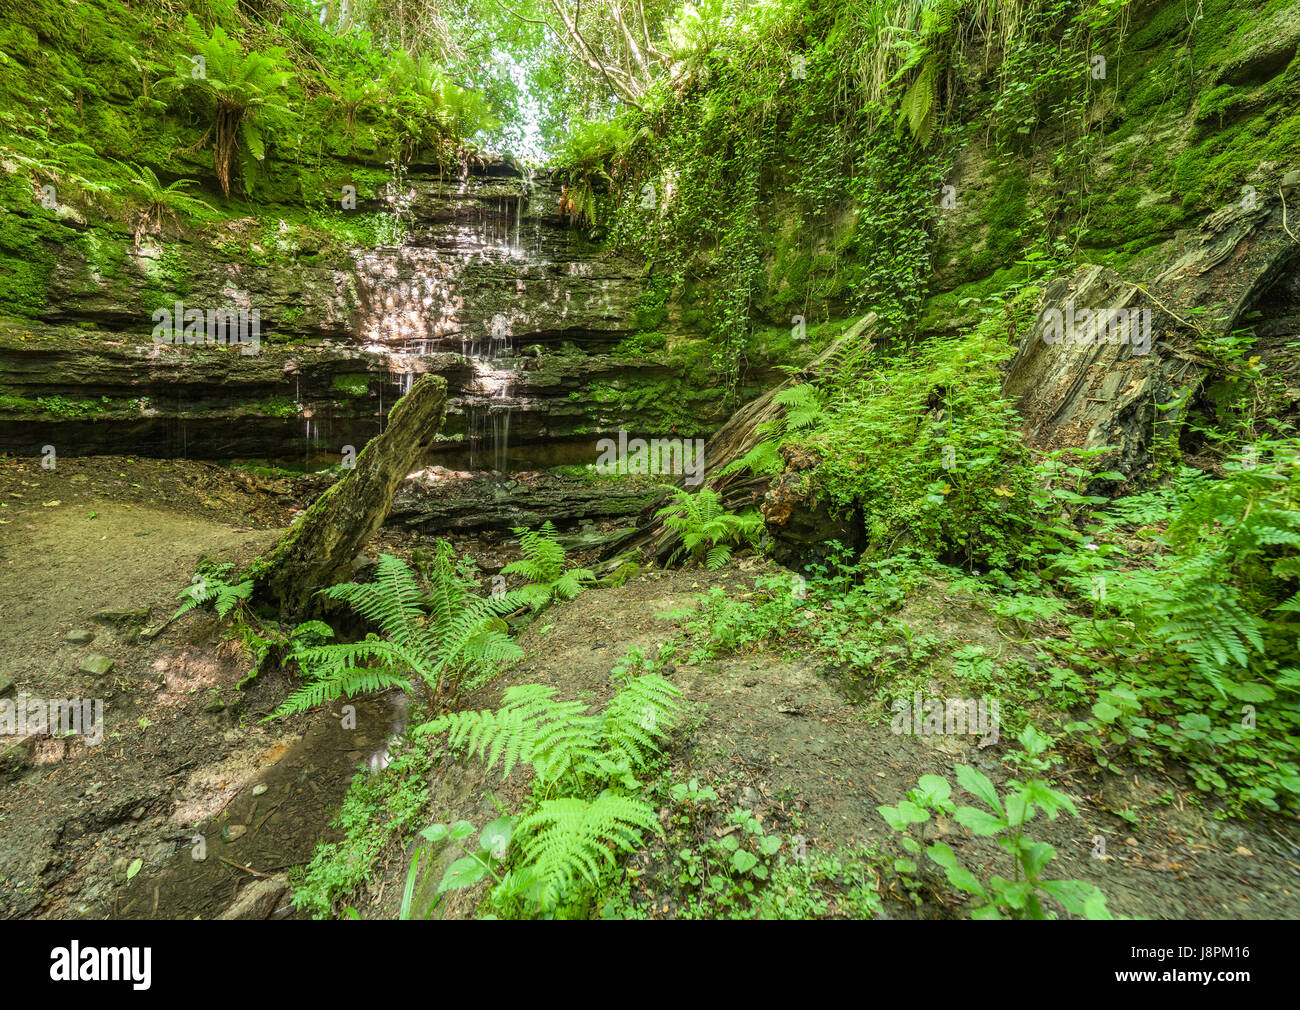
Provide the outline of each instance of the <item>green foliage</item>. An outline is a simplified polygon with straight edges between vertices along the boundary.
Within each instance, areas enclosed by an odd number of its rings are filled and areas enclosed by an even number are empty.
[[[450,162],[460,153],[465,138],[495,129],[500,125],[492,113],[489,102],[482,93],[455,85],[427,53],[415,55],[399,50],[390,58],[384,77],[385,85],[378,93],[378,111],[393,139],[392,157],[395,161],[408,162],[420,151],[430,151],[442,162]],[[375,93],[367,90],[349,97],[353,101],[363,101]]]
[[[1052,845],[1031,840],[1024,829],[1040,810],[1053,820],[1063,808],[1076,817],[1079,812],[1068,795],[1055,789],[1042,777],[1024,783],[1012,779],[1002,797],[987,776],[971,766],[960,764],[956,767],[958,786],[977,798],[986,808],[953,805],[948,780],[934,775],[921,776],[917,789],[909,790],[907,799],[893,806],[883,805],[876,808],[892,829],[901,833],[905,855],[894,864],[902,874],[918,874],[917,858],[923,849],[930,860],[942,868],[950,884],[977,900],[969,915],[973,919],[1027,918],[1038,919],[1056,918],[1043,904],[1043,897],[1051,897],[1071,914],[1090,919],[1110,919],[1105,897],[1098,888],[1083,881],[1044,879],[1047,864],[1056,856]],[[1011,858],[1012,878],[995,875],[984,881],[959,863],[950,846],[940,842],[924,847],[924,827],[918,840],[909,834],[911,826],[928,824],[932,812],[951,816],[978,837],[993,837]],[[1032,769],[1042,771],[1048,763],[1040,757],[1050,740],[1028,726],[1020,736]]]
[[[190,101],[192,109],[206,120],[208,132],[200,143],[212,138],[215,170],[224,194],[229,194],[232,171],[237,161],[242,167],[247,188],[257,164],[266,159],[266,139],[295,115],[286,103],[283,93],[295,75],[281,68],[287,53],[282,47],[247,51],[218,24],[208,32],[191,16],[186,19],[186,31],[193,51],[179,58],[172,74],[159,82],[159,89]]]
[[[930,556],[956,558],[966,563],[1008,568],[1019,557],[1018,541],[1030,523],[1032,473],[1020,435],[1020,420],[1012,405],[1001,398],[998,364],[1011,354],[1001,314],[964,335],[932,339],[909,351],[874,355],[848,365],[829,398],[822,423],[789,440],[808,448],[818,460],[810,475],[811,487],[826,495],[834,508],[845,512],[860,509],[865,516],[869,551],[893,554],[901,545]],[[870,456],[861,447],[872,446]]]
[[[179,214],[193,214],[204,210],[213,211],[212,205],[184,191],[195,184],[193,180],[179,179],[164,186],[152,169],[133,163],[127,167],[132,174],[130,182],[142,204],[133,225],[135,244],[139,245],[144,235],[157,232],[168,217],[175,223],[179,224]]]
[[[254,585],[253,580],[246,580],[236,583],[229,581],[236,567],[231,563],[210,563],[201,566],[187,587],[177,595],[184,602],[171,618],[173,620],[200,606],[213,609],[220,618],[226,618],[236,606],[244,604],[251,596]]]
[[[670,564],[684,554],[693,562],[711,569],[719,568],[730,558],[733,546],[756,543],[763,528],[763,521],[757,512],[729,513],[723,508],[720,494],[705,486],[693,495],[682,488],[664,485],[673,494],[674,502],[656,511],[656,518],[663,520],[665,528],[681,534],[681,544],[669,560]]]
[[[535,611],[539,611],[556,599],[566,600],[574,598],[595,576],[589,569],[565,568],[565,552],[557,541],[554,524],[548,519],[537,532],[524,527],[516,527],[512,530],[519,536],[523,557],[502,567],[502,575],[521,574],[528,580],[528,584],[515,592]]]
[[[825,421],[826,397],[813,384],[801,383],[782,390],[774,395],[773,401],[785,408],[783,415],[775,421],[761,423],[755,431],[762,438],[752,449],[722,469],[718,476],[723,476],[746,469],[756,474],[776,476],[784,467],[779,450],[785,436],[814,427]]]
[[[331,699],[395,687],[409,689],[414,681],[436,706],[446,687],[460,688],[480,681],[523,653],[509,638],[499,615],[520,602],[509,595],[498,598],[478,598],[453,567],[451,545],[438,541],[432,564],[425,569],[430,585],[423,593],[415,574],[400,558],[381,554],[374,583],[346,583],[320,590],[320,596],[348,604],[357,614],[381,630],[358,642],[314,645],[300,649],[296,655],[305,682],[280,705],[270,718],[304,710]]]
[[[325,918],[339,911],[339,902],[369,880],[389,846],[407,836],[428,803],[432,761],[427,748],[416,745],[401,750],[385,768],[376,775],[364,770],[355,775],[332,826],[342,831],[342,840],[319,842],[307,867],[290,875],[295,886],[294,905],[311,912],[314,918]]]
[[[513,824],[505,840],[516,848],[512,870],[497,869],[493,862],[504,859],[505,845],[495,844],[496,857],[470,852],[450,868],[438,891],[475,884],[490,872],[496,881],[490,899],[493,909],[507,915],[554,916],[581,906],[615,868],[617,853],[636,851],[644,833],[660,831],[656,809],[641,796],[637,774],[649,767],[678,718],[680,692],[656,672],[635,674],[645,661],[633,653],[612,674],[619,688],[603,713],[587,713],[584,703],[558,701],[553,687],[531,684],[507,688],[500,709],[446,714],[415,729],[416,735],[446,734],[449,746],[481,758],[489,770],[501,763],[506,778],[520,761],[533,765],[535,804]],[[436,824],[425,837],[440,841],[449,831]]]
[[[630,140],[629,132],[617,121],[588,120],[575,127],[566,137],[554,160],[555,166],[568,181],[562,191],[565,204],[561,209],[572,224],[598,225],[603,217],[599,207],[601,200],[600,193],[607,190],[611,182],[610,172],[612,162],[627,146]]]
[[[1226,463],[1222,480],[1185,468],[1166,487],[1119,501],[1102,513],[1098,531],[1122,539],[1134,525],[1158,529],[1158,552],[1143,565],[1133,566],[1116,544],[1077,537],[1050,557],[1051,571],[1062,586],[1087,601],[1089,613],[1071,622],[1071,659],[1091,669],[1098,689],[1090,722],[1071,725],[1094,743],[1100,764],[1111,765],[1111,748],[1119,744],[1144,761],[1166,753],[1185,760],[1199,789],[1232,797],[1234,806],[1257,804],[1276,810],[1300,805],[1300,679],[1294,659],[1300,634],[1297,593],[1300,575],[1300,478],[1295,461],[1300,441],[1265,439],[1244,449],[1242,461]]]

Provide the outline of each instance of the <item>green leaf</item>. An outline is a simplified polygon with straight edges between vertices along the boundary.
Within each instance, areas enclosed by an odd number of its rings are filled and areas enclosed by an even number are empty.
[[[731,860],[731,866],[734,871],[741,873],[747,873],[757,865],[758,861],[757,857],[751,853],[745,850],[739,850],[734,853]]]
[[[1000,802],[995,788],[990,780],[983,773],[968,765],[960,764],[956,766],[956,776],[959,784],[962,788],[976,796],[984,802],[993,810],[1005,816],[1005,812]]]
[[[480,836],[480,849],[490,853],[494,859],[500,860],[504,858],[505,851],[509,844],[514,826],[515,818],[507,816],[503,816],[486,825]]]
[[[134,878],[142,868],[143,862],[142,858],[136,858],[129,865],[126,872],[126,878],[128,881]]]
[[[971,830],[974,834],[987,837],[995,835],[1007,828],[1006,822],[999,817],[980,809],[968,806],[962,806],[957,808],[955,816],[956,821]]]
[[[930,819],[930,813],[910,801],[904,800],[895,807],[879,805],[876,809],[893,829],[899,831],[905,831],[910,824],[917,823],[924,823]]]
[[[922,775],[918,781],[918,786],[926,800],[935,805],[942,804],[951,797],[951,786],[944,778],[934,775]]]
[[[457,860],[449,867],[440,884],[437,893],[441,894],[448,890],[459,889],[471,886],[479,881],[486,875],[488,868],[484,861],[476,857],[464,857]]]

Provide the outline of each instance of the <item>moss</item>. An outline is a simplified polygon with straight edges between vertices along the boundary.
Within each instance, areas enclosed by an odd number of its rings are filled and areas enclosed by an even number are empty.
[[[368,395],[370,378],[368,373],[346,373],[333,376],[332,381],[332,388],[348,396],[355,397]]]
[[[256,404],[254,408],[257,412],[267,416],[282,418],[298,417],[300,410],[300,406],[295,400],[287,396],[276,395]]]

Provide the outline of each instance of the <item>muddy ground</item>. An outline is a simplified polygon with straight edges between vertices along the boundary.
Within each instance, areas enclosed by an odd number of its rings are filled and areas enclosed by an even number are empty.
[[[250,663],[216,621],[197,613],[165,625],[199,561],[208,556],[244,562],[264,549],[322,487],[320,481],[267,482],[207,464],[98,458],[61,460],[53,472],[32,461],[0,460],[0,606],[5,625],[0,671],[11,692],[46,698],[103,698],[104,741],[96,746],[43,733],[1,739],[0,916],[212,918],[309,857],[353,775],[382,767],[390,738],[405,726],[400,698],[359,703],[352,726],[339,706],[283,721],[261,722],[293,685],[287,673],[270,669],[238,691]],[[894,843],[875,806],[899,801],[922,773],[952,776],[958,761],[978,766],[1000,786],[1012,774],[1001,759],[1018,745],[1006,738],[982,750],[973,738],[894,736],[882,714],[810,657],[764,654],[673,666],[671,674],[698,716],[673,741],[669,771],[675,780],[709,780],[721,794],[720,807],[749,806],[772,832],[799,831],[814,846],[867,845],[892,854]],[[1097,882],[1116,914],[1154,918],[1300,918],[1300,830],[1280,817],[1222,821],[1194,803],[1183,778],[1147,770],[1095,777],[1067,764],[1056,776],[1078,802],[1081,816],[1037,823],[1036,835],[1058,849],[1058,874]],[[769,563],[749,557],[720,572],[644,572],[619,588],[595,589],[550,610],[521,633],[526,660],[467,701],[473,707],[491,706],[510,683],[554,683],[562,696],[607,701],[613,663],[634,645],[651,655],[681,629],[662,613],[692,606],[694,596],[714,584],[745,588]],[[528,794],[525,772],[503,783],[472,765],[445,760],[432,773],[429,821],[465,818],[480,824],[496,815],[490,796],[516,810]],[[1005,645],[979,604],[936,588],[903,611],[902,618],[948,642]],[[394,916],[410,856],[396,845],[372,884],[353,904],[366,916]],[[652,848],[634,897],[655,917],[675,917],[681,893],[661,879],[669,860]],[[998,873],[1002,850],[942,820],[936,830],[967,865]],[[886,874],[880,882],[888,916],[963,914],[950,895],[931,894],[918,911]],[[492,572],[512,553],[487,535],[457,541]],[[384,530],[374,548],[404,553],[427,540],[407,531]],[[296,915],[281,888],[268,893],[254,918]],[[446,903],[444,914],[467,916],[478,894],[465,891]],[[90,654],[113,660],[107,675],[78,671]],[[1108,859],[1091,857],[1097,834],[1107,838]],[[74,630],[94,633],[86,645],[66,640]],[[418,901],[429,898],[436,874],[428,874]]]

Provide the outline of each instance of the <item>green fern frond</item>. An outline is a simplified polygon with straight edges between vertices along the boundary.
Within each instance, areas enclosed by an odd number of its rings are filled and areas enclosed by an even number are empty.
[[[541,903],[545,906],[559,904],[576,884],[583,883],[594,889],[598,887],[604,875],[616,866],[616,853],[636,851],[642,843],[642,833],[662,833],[654,808],[643,800],[605,790],[591,802],[572,797],[542,801],[533,813],[520,820],[515,835],[524,857],[542,885]]]

